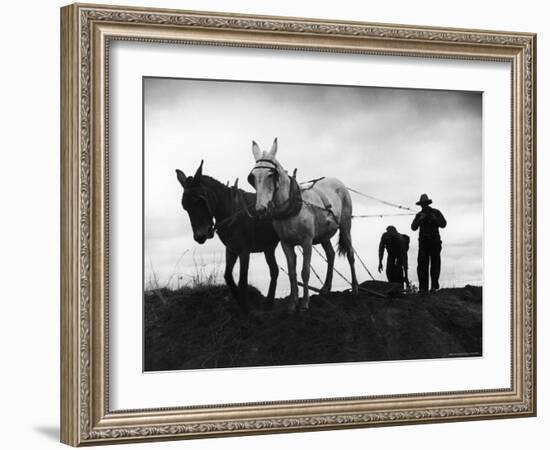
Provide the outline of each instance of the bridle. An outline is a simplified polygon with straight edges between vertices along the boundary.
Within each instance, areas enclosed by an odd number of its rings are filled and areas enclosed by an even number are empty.
[[[247,179],[248,182],[255,188],[253,181],[253,171],[257,169],[264,169],[268,170],[270,174],[273,178],[273,189],[272,202],[275,197],[279,189],[279,176],[278,165],[273,161],[269,159],[258,159],[256,162],[257,164],[260,163],[260,165],[256,165],[251,171]]]
[[[251,171],[247,179],[248,183],[255,187],[253,181],[253,176],[252,172],[257,169],[267,169],[274,178],[274,196],[278,189],[279,175],[278,168],[277,164],[273,161],[268,159],[260,159],[255,162],[258,163],[266,163],[271,165],[256,165]]]
[[[205,205],[209,215],[211,219],[211,224],[208,231],[209,235],[213,235],[216,229],[216,224],[214,218],[215,218],[214,209],[210,201],[207,191],[198,187],[193,187],[191,188],[187,188],[188,195],[201,200]]]
[[[188,188],[187,191],[189,195],[199,199],[203,201],[206,206],[208,212],[210,216],[214,217],[214,213],[208,194],[202,189],[196,187],[194,188]]]

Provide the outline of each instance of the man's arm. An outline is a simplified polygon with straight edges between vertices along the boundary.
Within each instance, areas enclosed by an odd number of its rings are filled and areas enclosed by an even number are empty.
[[[378,271],[381,272],[382,270],[382,265],[383,257],[385,242],[385,232],[380,239],[378,254],[379,256],[379,262]]]
[[[402,247],[403,273],[404,271],[404,280],[406,284],[407,289],[411,288],[410,287],[410,282],[408,278],[408,253],[410,241],[410,239],[408,235],[402,235],[404,241],[404,245]]]
[[[409,288],[410,284],[410,282],[408,278],[408,255],[406,251],[404,251],[403,260],[404,282],[405,281],[407,288]]]
[[[445,228],[447,224],[446,220],[443,215],[439,210],[434,210],[437,223],[440,228]]]
[[[410,241],[409,235],[402,235],[403,244],[401,249],[402,253],[403,265],[405,270],[408,270],[408,253]]]
[[[420,224],[422,217],[422,213],[417,213],[411,225],[411,229],[415,232],[418,228]]]

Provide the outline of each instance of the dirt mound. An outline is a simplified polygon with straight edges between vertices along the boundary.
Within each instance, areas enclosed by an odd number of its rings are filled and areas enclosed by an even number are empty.
[[[347,291],[311,296],[311,308],[305,313],[289,316],[286,311],[286,300],[276,300],[272,310],[262,309],[264,299],[257,289],[250,287],[250,296],[254,311],[248,316],[242,315],[225,286],[210,286],[176,291],[162,290],[146,294],[144,299],[145,355],[145,370],[149,371],[249,366],[259,366],[437,358],[468,356],[482,356],[482,288],[470,286],[463,288],[443,289],[433,294],[379,297],[362,292],[356,298]]]

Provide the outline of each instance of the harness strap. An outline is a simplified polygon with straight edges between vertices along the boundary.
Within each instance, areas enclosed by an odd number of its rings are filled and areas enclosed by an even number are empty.
[[[317,193],[320,197],[323,204],[325,208],[326,209],[330,211],[332,210],[332,206],[329,201],[328,197],[321,191],[318,191]]]
[[[317,193],[321,199],[323,206],[316,205],[312,203],[308,202],[304,200],[303,202],[308,205],[314,208],[326,211],[331,215],[337,224],[339,223],[338,219],[332,209],[332,206],[328,198],[322,191],[318,191]],[[309,190],[313,188],[317,182],[318,182],[326,178],[324,177],[320,177],[318,178],[301,183],[299,184],[306,184],[311,183],[311,185],[305,188],[302,188],[302,190]]]
[[[260,169],[277,170],[273,167],[267,166],[263,166],[259,165],[261,166],[256,166],[251,169],[252,171],[256,169]]]
[[[312,189],[315,185],[316,183],[326,178],[327,177],[321,177],[314,179],[299,183],[302,185],[311,184],[308,186],[300,189],[303,190],[301,191]]]
[[[213,231],[218,231],[233,224],[238,215],[242,212],[242,210],[238,210],[230,216],[226,218],[219,222],[217,220],[215,224],[214,223]]]
[[[275,167],[277,167],[276,163],[273,161],[269,159],[267,159],[261,158],[263,159],[259,159],[255,162],[259,163],[257,162],[266,162],[273,165]]]
[[[312,203],[305,200],[302,200],[303,203],[313,208],[328,212],[333,218],[336,223],[339,224],[339,221],[337,217],[332,209],[331,205],[325,206],[320,206]]]

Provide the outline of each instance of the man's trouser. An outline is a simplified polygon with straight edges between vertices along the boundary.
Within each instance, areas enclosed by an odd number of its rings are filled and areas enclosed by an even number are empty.
[[[441,242],[439,239],[433,240],[420,239],[419,242],[417,273],[419,282],[419,291],[428,291],[429,274],[431,278],[431,289],[439,289],[439,280],[441,265]]]
[[[403,284],[404,280],[403,260],[402,255],[390,253],[388,253],[386,264],[386,273],[388,281]]]

